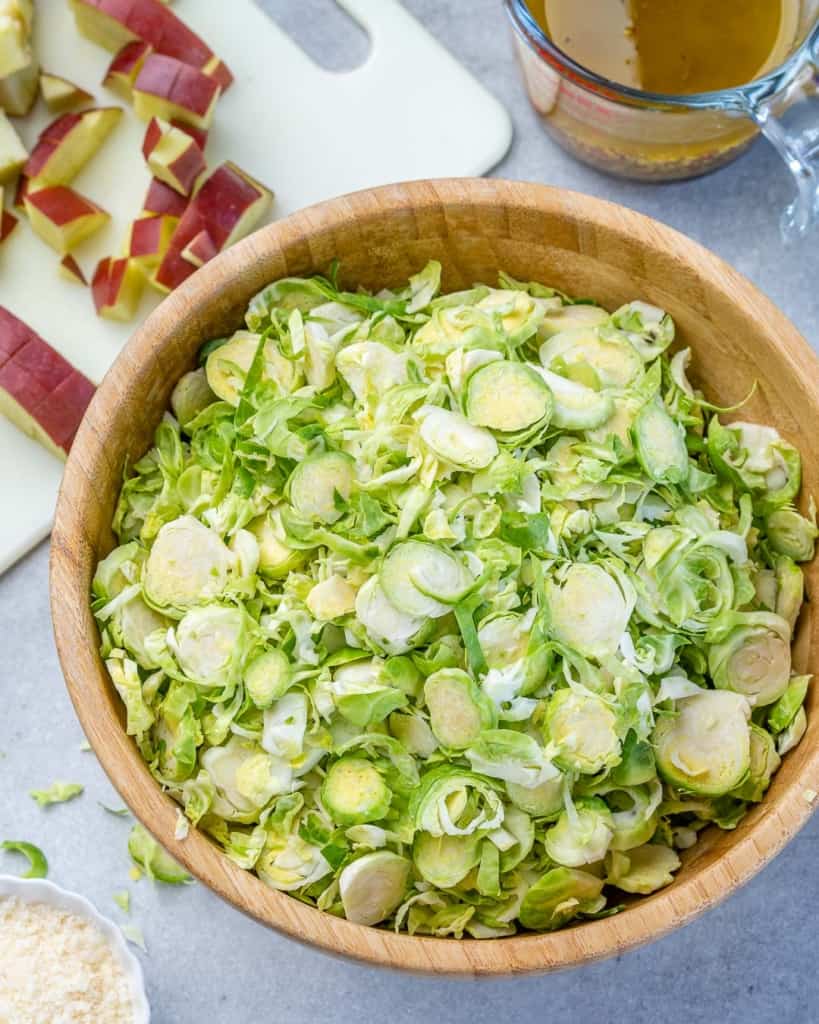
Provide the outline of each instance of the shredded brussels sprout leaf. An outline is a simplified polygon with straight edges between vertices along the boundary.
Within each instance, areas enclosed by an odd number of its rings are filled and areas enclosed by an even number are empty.
[[[81,784],[58,781],[45,790],[32,790],[29,794],[42,808],[51,805],[68,801],[82,794],[85,789]]]
[[[97,566],[90,599],[101,631],[101,652],[124,707],[125,726],[159,784],[180,804],[176,839],[195,826],[265,884],[349,921],[434,936],[494,938],[618,912],[623,893],[646,894],[672,883],[680,858],[707,824],[733,829],[805,732],[809,678],[794,671],[790,650],[805,591],[800,562],[812,560],[817,533],[813,503],[799,508],[800,453],[774,430],[709,403],[689,380],[690,350],[671,351],[675,324],[663,310],[637,300],[613,311],[501,273],[499,284],[441,294],[442,267],[434,260],[403,286],[374,293],[342,290],[336,276],[274,281],[251,300],[244,328],[227,338],[204,340],[198,367],[179,381],[151,449],[127,471],[113,521],[118,546]],[[134,863],[152,877],[173,884],[190,876],[137,824],[128,843]]]
[[[36,845],[23,841],[17,841],[7,840],[0,843],[0,849],[14,853],[19,853],[29,861],[29,869],[20,877],[31,879],[43,878],[47,877],[49,865],[45,855]]]

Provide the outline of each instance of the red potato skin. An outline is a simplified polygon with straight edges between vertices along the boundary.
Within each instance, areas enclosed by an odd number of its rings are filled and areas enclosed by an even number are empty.
[[[107,257],[99,261],[93,275],[91,283],[92,296],[97,313],[99,314],[101,309],[109,304],[109,295],[110,291],[109,282],[110,275],[111,259]]]
[[[223,248],[235,225],[249,205],[259,199],[259,191],[229,164],[223,164],[216,168],[203,184],[190,203],[175,231],[168,250],[152,281],[162,290],[173,290],[198,268],[181,254],[201,234],[208,235],[217,252]]]
[[[70,139],[67,138],[85,117],[97,110],[117,110],[121,115],[121,108],[111,107],[104,108],[94,108],[78,113],[68,113],[64,114],[48,125],[41,133],[23,168],[22,174],[29,179],[36,178],[45,168],[55,151],[63,145],[70,145]]]
[[[228,164],[222,164],[214,170],[201,187],[194,200],[206,224],[208,233],[218,249],[222,249],[236,223],[247,208],[259,199],[260,192],[248,181]]]
[[[200,234],[207,231],[207,227],[194,199],[189,205],[172,236],[168,250],[154,276],[153,283],[163,291],[173,290],[191,275],[197,268],[182,256],[183,250]]]
[[[159,0],[83,0],[85,6],[96,9],[119,22],[138,38],[150,44],[156,52],[181,60],[197,68],[208,69],[208,73],[217,76],[225,90],[233,79],[229,70],[207,45],[175,14]]]
[[[3,210],[0,216],[0,243],[4,241],[14,230],[18,223],[18,218],[13,214],[7,210]]]
[[[61,266],[67,274],[68,274],[78,283],[87,286],[87,281],[83,272],[76,260],[72,255],[68,254],[61,259]]]
[[[140,39],[127,44],[114,56],[103,80],[103,84],[122,96],[129,98],[133,84],[146,58],[152,51],[152,47]]]
[[[137,77],[134,87],[136,91],[153,95],[170,102],[177,106],[191,111],[199,117],[205,117],[220,89],[218,83],[193,67],[174,58],[156,53],[148,56]]]
[[[190,194],[196,181],[207,168],[202,150],[191,132],[185,131],[190,140],[188,146],[172,164],[165,165],[182,187],[178,190],[186,196]],[[164,134],[162,124],[157,118],[151,118],[142,145],[142,152],[145,159],[150,164],[150,159],[153,152],[162,139]],[[183,130],[179,125],[179,130]]]
[[[94,393],[94,385],[29,327],[6,309],[0,306],[0,385],[45,431],[57,446],[68,452],[83,415]]]
[[[27,194],[26,201],[36,208],[55,225],[62,226],[83,217],[99,212],[100,208],[67,186],[52,186],[36,192]]]
[[[13,201],[14,206],[19,209],[24,209],[24,201],[27,188],[27,179],[22,173],[18,179],[17,185]]]
[[[188,205],[188,199],[178,193],[168,185],[158,179],[153,178],[143,203],[142,213],[146,216],[170,216],[178,218],[182,217]]]
[[[168,222],[174,223],[175,219],[158,216],[139,218],[132,223],[130,233],[128,247],[128,256],[135,261],[148,264],[152,261],[159,262],[168,244]]]
[[[147,160],[162,136],[162,129],[157,118],[152,118],[149,123],[142,144],[142,151],[143,157]]]
[[[66,113],[47,126],[40,135],[36,144],[23,168],[23,174],[30,178],[35,177],[47,163],[53,153],[62,141],[80,121],[80,114],[74,113]]]
[[[206,230],[197,235],[192,240],[185,248],[182,253],[182,257],[197,268],[203,265],[219,253],[213,241]]]
[[[83,414],[93,397],[95,389],[94,384],[73,368],[71,374],[58,385],[51,394],[48,401],[37,410],[37,420],[59,447],[68,452],[78,429]],[[81,408],[82,412],[78,417],[77,413]]]

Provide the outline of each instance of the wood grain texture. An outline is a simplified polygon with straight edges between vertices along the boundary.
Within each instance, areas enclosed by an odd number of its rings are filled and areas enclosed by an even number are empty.
[[[691,346],[710,398],[728,405],[745,396],[755,379],[759,386],[742,417],[772,423],[803,452],[805,493],[819,492],[819,363],[790,322],[743,277],[687,237],[629,210],[574,193],[523,183],[468,179],[407,183],[355,194],[314,206],[260,231],[210,263],[164,301],[130,341],[103,382],[80,429],[66,467],[52,543],[51,598],[56,641],[71,697],[91,745],[123,799],[152,833],[204,883],[244,912],[292,937],[334,953],[376,964],[440,974],[503,975],[559,969],[622,952],[682,925],[726,897],[770,860],[806,821],[812,810],[810,792],[819,790],[819,686],[810,688],[807,737],[785,760],[767,796],[732,833],[711,829],[683,858],[685,864],[671,887],[632,902],[621,915],[552,933],[483,941],[411,937],[351,924],[308,907],[236,867],[196,829],[183,843],[174,839],[176,804],[160,791],[124,730],[122,709],[97,652],[99,637],[87,600],[96,563],[113,546],[110,524],[124,464],[144,454],[178,377],[193,365],[200,343],[239,326],[249,298],[265,284],[280,277],[322,271],[337,257],[346,286],[399,286],[431,257],[442,260],[446,291],[496,279],[497,269],[593,298],[612,309],[637,297],[666,308],[677,321],[679,342]],[[796,661],[800,671],[819,671],[819,617],[804,612],[800,626]],[[819,565],[807,567],[808,595],[818,592]]]

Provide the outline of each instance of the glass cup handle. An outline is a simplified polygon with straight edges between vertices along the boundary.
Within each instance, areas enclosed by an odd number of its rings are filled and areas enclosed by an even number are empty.
[[[774,94],[751,100],[746,112],[755,122],[762,133],[774,147],[790,171],[797,188],[796,196],[783,213],[781,223],[783,237],[787,242],[803,236],[819,223],[819,93],[817,89],[819,70],[815,62],[808,61],[786,88]]]

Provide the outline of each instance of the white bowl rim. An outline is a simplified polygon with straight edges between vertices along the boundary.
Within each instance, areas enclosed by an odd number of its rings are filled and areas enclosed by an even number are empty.
[[[128,948],[126,941],[120,929],[114,922],[100,914],[93,904],[85,897],[75,892],[65,889],[46,879],[28,879],[0,873],[0,897],[15,897],[26,903],[40,902],[69,912],[89,920],[96,925],[109,941],[130,985],[135,1010],[134,1024],[150,1024],[150,1011],[141,964]]]

